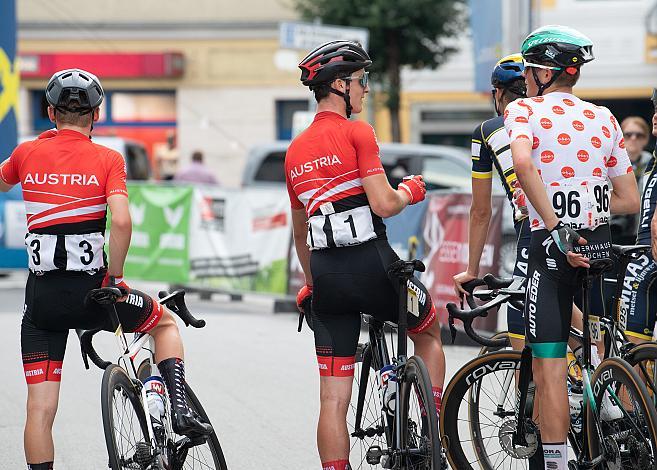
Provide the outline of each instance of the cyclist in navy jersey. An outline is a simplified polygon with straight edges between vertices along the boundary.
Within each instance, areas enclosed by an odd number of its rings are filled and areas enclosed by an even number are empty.
[[[657,219],[655,215],[655,209],[657,205],[657,149],[646,169],[637,237],[637,244],[652,245],[652,251],[629,263],[626,271],[623,285],[622,298],[625,303],[628,315],[626,335],[633,343],[640,343],[653,340],[656,312],[654,307],[657,303],[657,288],[654,284],[657,274]],[[657,138],[657,89],[654,88],[652,98],[654,109],[654,114],[652,118],[652,133]]]

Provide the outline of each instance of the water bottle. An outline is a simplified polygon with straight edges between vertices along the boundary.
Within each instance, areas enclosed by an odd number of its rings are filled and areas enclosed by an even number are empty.
[[[165,413],[164,402],[165,386],[160,376],[151,376],[143,383],[146,391],[146,397],[150,415],[158,422],[160,422]]]
[[[567,382],[568,392],[569,409],[571,424],[574,431],[578,433],[581,432],[582,426],[582,402],[583,400],[582,391],[575,387],[569,382]]]
[[[381,399],[385,410],[390,414],[394,414],[395,406],[395,401],[397,385],[396,376],[393,365],[386,365],[379,371]]]

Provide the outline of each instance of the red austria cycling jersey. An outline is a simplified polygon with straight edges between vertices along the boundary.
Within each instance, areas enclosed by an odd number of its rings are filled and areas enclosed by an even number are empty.
[[[632,171],[632,167],[626,151],[622,133],[616,119],[608,109],[584,101],[569,93],[553,92],[543,96],[519,99],[508,105],[504,113],[506,129],[511,140],[526,139],[532,142],[532,159],[544,183],[546,191],[558,218],[574,229],[593,229],[609,221],[609,189],[607,181]],[[532,230],[544,229],[545,225],[534,207],[527,201]]]
[[[89,271],[101,269],[105,264],[103,249],[106,220],[107,198],[112,195],[127,195],[125,161],[119,153],[91,142],[90,138],[78,132],[70,130],[44,132],[38,139],[20,144],[0,167],[0,177],[8,184],[21,184],[27,217],[28,232],[26,236],[29,266],[32,271],[48,271],[58,269],[77,271]]]
[[[316,249],[355,245],[374,239],[385,239],[385,226],[381,218],[372,212],[362,184],[362,178],[384,172],[379,155],[379,149],[372,126],[362,121],[350,121],[335,112],[321,112],[316,115],[312,124],[289,145],[285,160],[286,181],[292,209],[304,209],[309,219],[307,243],[311,250]]]

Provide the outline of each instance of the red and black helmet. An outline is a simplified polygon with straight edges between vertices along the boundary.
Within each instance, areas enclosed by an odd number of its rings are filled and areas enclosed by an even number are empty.
[[[339,40],[326,43],[318,47],[308,54],[298,65],[302,72],[300,79],[305,86],[311,87],[325,83],[329,83],[338,78],[349,76],[356,71],[370,66],[372,62],[366,51],[357,43],[351,41]]]

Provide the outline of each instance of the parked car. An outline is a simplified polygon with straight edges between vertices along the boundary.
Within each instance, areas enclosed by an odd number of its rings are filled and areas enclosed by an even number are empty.
[[[120,153],[126,161],[127,176],[128,180],[148,180],[151,176],[151,165],[144,145],[139,142],[120,137],[102,136],[94,136],[92,141],[98,144],[112,149]],[[19,139],[19,143],[36,139],[36,136],[24,136]]]
[[[391,185],[395,187],[407,174],[423,174],[428,190],[449,189],[471,192],[471,155],[469,149],[452,146],[416,144],[382,143],[380,147],[381,160]],[[280,186],[285,183],[284,160],[289,141],[278,141],[256,146],[251,149],[248,155],[242,181],[242,186]],[[512,276],[515,260],[515,251],[516,237],[513,225],[512,209],[506,202],[504,206],[500,268],[499,275]],[[504,191],[498,178],[494,178],[493,193],[503,195]]]

